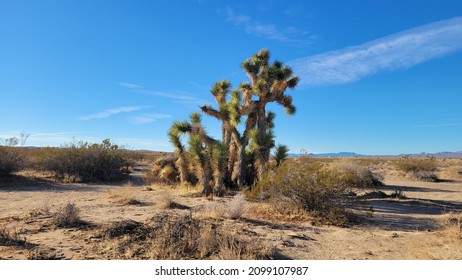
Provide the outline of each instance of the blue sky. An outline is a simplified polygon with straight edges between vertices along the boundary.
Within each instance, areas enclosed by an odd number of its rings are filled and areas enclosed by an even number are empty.
[[[209,88],[218,80],[229,79],[235,87],[247,79],[240,67],[241,62],[262,48],[268,48],[274,58],[291,66],[302,82],[290,93],[298,110],[291,118],[279,106],[270,106],[276,113],[276,142],[287,144],[293,153],[303,150],[314,153],[349,151],[366,154],[392,154],[462,150],[462,1],[415,0],[261,1],[85,1],[14,1],[0,0],[0,138],[19,136],[21,130],[30,133],[27,145],[58,146],[76,140],[98,142],[109,137],[113,142],[135,149],[172,150],[166,133],[174,120],[182,120],[205,103],[214,104]],[[217,138],[220,134],[218,121],[204,117],[204,122],[209,132]]]

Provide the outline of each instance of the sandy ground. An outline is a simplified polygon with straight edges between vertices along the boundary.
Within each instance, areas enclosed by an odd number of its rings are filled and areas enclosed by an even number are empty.
[[[378,189],[388,194],[400,190],[408,199],[371,199],[370,203],[374,208],[373,216],[351,227],[343,228],[318,224],[309,220],[290,221],[262,218],[248,210],[241,219],[234,220],[224,218],[217,220],[231,231],[236,229],[249,235],[258,237],[259,242],[263,242],[277,249],[281,258],[294,259],[462,259],[461,241],[451,238],[439,229],[438,220],[449,212],[462,210],[462,181],[454,180],[435,183],[422,182],[391,175],[385,177],[385,185]],[[193,214],[199,217],[204,216],[204,205],[209,202],[206,198],[192,197],[178,192],[174,195],[167,193],[163,188],[148,188],[142,184],[139,173],[134,173],[130,182],[116,185],[96,184],[68,184],[52,183],[33,180],[5,181],[0,182],[0,227],[17,234],[18,238],[24,242],[16,245],[0,246],[0,259],[52,258],[57,259],[104,259],[109,257],[100,250],[96,250],[98,241],[95,232],[114,221],[131,220],[144,222],[165,210],[162,206],[164,200],[172,200],[186,207],[167,210],[177,213]],[[52,214],[69,203],[74,203],[80,210],[80,217],[87,222],[86,226],[75,228],[57,228],[51,224]],[[248,203],[248,209],[259,206],[253,203]],[[217,201],[225,201],[232,198],[218,198]],[[126,201],[134,201],[133,206]]]

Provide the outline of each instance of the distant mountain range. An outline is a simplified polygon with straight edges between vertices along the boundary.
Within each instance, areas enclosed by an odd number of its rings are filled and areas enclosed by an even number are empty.
[[[359,154],[352,152],[325,153],[320,153],[316,154],[312,153],[306,154],[289,154],[289,156],[296,157],[300,156],[323,157],[378,157],[376,156],[385,157],[400,157],[404,156],[417,157],[428,157],[433,156],[437,158],[462,158],[462,151],[454,152],[448,152],[444,151],[446,152],[430,153],[425,152],[417,154],[411,154],[389,155],[369,155]]]
[[[340,152],[338,153],[322,153],[316,154],[312,153],[306,154],[289,154],[289,156],[297,157],[300,156],[322,157],[361,157],[366,156],[368,155],[363,155],[352,152]]]

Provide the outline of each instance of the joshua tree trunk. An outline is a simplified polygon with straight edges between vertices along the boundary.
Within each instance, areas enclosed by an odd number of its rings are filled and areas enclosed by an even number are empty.
[[[238,147],[237,152],[237,157],[238,155],[237,162],[237,166],[238,170],[237,177],[237,185],[238,189],[242,189],[243,188],[245,184],[246,172],[246,154],[245,147],[246,146],[241,143]]]
[[[208,196],[212,191],[210,183],[210,169],[206,162],[205,163],[205,159],[202,159],[200,162],[200,181],[203,187],[202,190],[202,194]]]
[[[185,184],[188,180],[188,171],[186,159],[184,154],[182,153],[181,152],[178,156],[178,160],[176,161],[176,165],[179,170],[180,180],[181,184]]]
[[[266,108],[265,110],[266,103],[260,101],[257,117],[258,121],[257,124],[259,143],[259,148],[256,152],[256,156],[257,172],[258,170],[257,176],[260,180],[267,171],[267,163],[269,162],[269,158],[270,150],[268,146],[267,148],[266,141],[267,128],[266,117]]]
[[[224,194],[224,189],[223,185],[224,179],[223,181],[223,176],[219,174],[216,174],[215,177],[215,185],[214,189],[217,196],[223,196]]]

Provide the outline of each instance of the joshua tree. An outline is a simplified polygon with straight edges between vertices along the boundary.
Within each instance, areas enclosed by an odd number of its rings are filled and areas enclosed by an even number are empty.
[[[188,179],[188,170],[187,151],[185,147],[181,141],[181,135],[187,133],[191,131],[191,127],[189,123],[185,121],[183,122],[175,121],[172,126],[168,133],[170,141],[175,148],[175,154],[178,159],[177,159],[175,163],[179,171],[181,185],[182,184],[186,183]]]
[[[245,95],[255,95],[259,98],[254,102],[256,105],[256,112],[258,135],[254,135],[259,138],[259,143],[270,143],[266,140],[271,137],[271,131],[267,131],[268,117],[266,113],[266,104],[272,102],[276,102],[284,107],[287,114],[292,115],[296,112],[296,108],[292,103],[292,96],[284,94],[287,88],[291,89],[295,88],[299,81],[298,77],[293,75],[292,69],[288,66],[284,66],[282,62],[276,61],[269,65],[270,53],[267,49],[262,49],[256,54],[243,62],[241,66],[245,71],[250,80],[250,83],[244,83],[240,85],[242,92],[252,92]],[[269,161],[269,156],[272,145],[263,145],[260,149],[255,151],[260,159],[258,162],[259,176],[261,176],[266,169],[266,166]]]
[[[181,181],[185,182],[187,169],[180,165],[187,166],[187,150],[196,163],[200,165],[200,175],[203,188],[205,194],[209,193],[210,186],[211,170],[213,169],[215,190],[220,193],[224,181],[228,187],[233,184],[242,189],[246,182],[247,156],[247,148],[250,148],[251,158],[255,160],[252,167],[257,169],[258,177],[262,176],[266,170],[269,161],[270,151],[274,146],[274,135],[273,131],[275,114],[271,112],[266,112],[266,104],[276,102],[284,107],[287,114],[295,114],[291,96],[284,94],[287,88],[292,89],[298,84],[298,78],[292,74],[291,68],[278,61],[269,64],[270,54],[268,50],[262,49],[256,54],[242,63],[242,67],[246,72],[251,82],[242,83],[238,89],[231,89],[231,83],[226,80],[219,81],[212,87],[211,92],[217,104],[217,108],[207,105],[200,107],[202,112],[219,120],[222,124],[222,142],[216,141],[208,136],[201,124],[199,114],[191,114],[191,122],[175,122],[169,133],[170,140],[176,148],[178,159],[177,163]],[[189,150],[182,143],[180,137],[185,134],[189,135]]]
[[[280,165],[288,156],[289,149],[288,148],[286,145],[278,144],[275,149],[275,151],[273,157],[274,158],[276,162],[276,166],[279,167]]]
[[[190,116],[191,121],[174,122],[169,132],[170,142],[176,147],[175,152],[178,158],[176,164],[180,173],[180,180],[183,184],[187,181],[188,175],[188,158],[194,162],[198,170],[199,175],[198,177],[203,187],[202,192],[203,194],[208,195],[211,193],[212,189],[210,185],[210,181],[212,177],[212,167],[211,163],[213,148],[217,141],[214,139],[208,136],[201,122],[201,115],[198,113],[192,113]],[[181,136],[186,134],[189,138],[188,142],[189,150],[187,150],[181,141]]]

